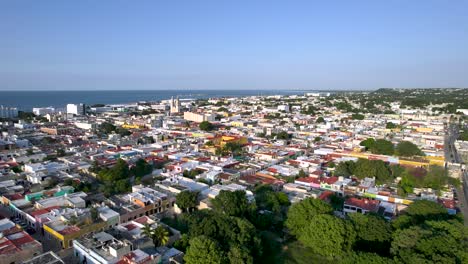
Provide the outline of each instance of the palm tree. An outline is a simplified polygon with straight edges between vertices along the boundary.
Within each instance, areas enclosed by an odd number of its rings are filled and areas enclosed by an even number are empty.
[[[168,243],[169,239],[169,233],[167,229],[160,225],[154,230],[153,229],[153,234],[152,238],[153,240],[153,244],[156,246],[154,247],[162,246]]]
[[[143,234],[145,234],[148,238],[152,239],[154,246],[157,247],[164,245],[168,242],[169,238],[169,233],[167,229],[160,225],[156,228],[152,229],[150,225],[146,224],[142,229]]]
[[[153,231],[150,225],[149,224],[145,224],[143,228],[142,229],[143,234],[150,238],[152,237],[152,231]]]

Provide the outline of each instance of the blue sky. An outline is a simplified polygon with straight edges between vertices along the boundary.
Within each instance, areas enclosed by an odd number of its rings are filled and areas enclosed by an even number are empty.
[[[19,90],[50,89],[54,90],[119,89],[370,89],[383,87],[468,87],[468,1],[395,0],[349,1],[206,1],[103,1],[30,1],[0,1],[0,90]]]

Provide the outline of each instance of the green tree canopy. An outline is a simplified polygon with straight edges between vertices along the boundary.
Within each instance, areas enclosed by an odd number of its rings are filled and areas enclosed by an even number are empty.
[[[236,216],[240,217],[248,214],[250,207],[248,200],[247,200],[245,191],[240,190],[231,192],[232,191],[221,190],[217,196],[212,200],[213,209],[218,212],[223,213],[229,216]]]
[[[395,231],[391,247],[391,252],[397,259],[403,263],[428,263],[427,260],[431,260],[431,263],[467,263],[468,259],[468,253],[466,250],[468,243],[467,229],[460,223],[452,220],[450,221],[425,221],[424,225],[420,226],[412,226],[408,228]]]
[[[350,176],[354,174],[355,166],[355,162],[351,161],[343,161],[345,162],[340,162],[336,167],[334,173],[337,176]]]
[[[359,178],[362,179],[366,177],[376,177],[377,182],[382,183],[388,182],[391,178],[391,174],[389,169],[384,162],[380,160],[376,160],[358,159],[355,165],[355,168],[353,174]]]
[[[208,237],[204,236],[199,236],[191,239],[189,243],[189,246],[186,253],[184,257],[184,261],[188,264],[220,264],[226,262],[226,257],[224,253],[221,249],[217,241]]]
[[[132,167],[131,172],[136,178],[140,178],[146,175],[151,173],[153,170],[153,166],[147,163],[146,160],[142,159],[138,159],[136,162],[134,167]]]
[[[214,128],[213,124],[207,121],[204,121],[199,124],[200,131],[201,130],[206,131],[210,131],[214,129]]]
[[[184,212],[190,211],[191,209],[195,208],[198,204],[198,198],[199,192],[183,191],[179,193],[178,193],[176,197],[176,203],[179,208]]]
[[[319,199],[312,198],[308,198],[292,205],[288,210],[287,219],[285,223],[288,228],[293,235],[300,236],[300,235],[308,225],[309,222],[316,216],[322,214],[330,214],[334,211],[331,206],[325,202]]]
[[[395,262],[392,259],[380,256],[380,255],[374,253],[360,252],[351,252],[351,253],[342,258],[339,262],[341,264],[391,264]]]
[[[355,248],[360,251],[376,252],[380,253],[384,255],[389,253],[388,249],[390,245],[391,237],[391,227],[388,222],[380,216],[372,214],[361,214],[358,213],[354,214],[350,214],[349,216],[357,235],[357,239],[356,241]]]
[[[370,149],[372,153],[377,154],[389,155],[393,155],[394,153],[394,147],[393,143],[387,140],[383,139],[377,139],[374,144],[373,148]]]
[[[356,235],[351,225],[343,220],[334,216],[325,214],[314,216],[298,236],[298,240],[315,251],[324,256],[335,257],[343,254],[343,252],[349,252],[354,242]]]
[[[355,113],[357,114],[352,114],[351,119],[356,120],[362,120],[366,117],[364,115],[360,114]]]
[[[397,125],[391,122],[387,122],[386,125],[386,129],[393,129],[397,127]]]
[[[282,132],[279,132],[276,136],[277,139],[281,139],[286,140],[291,138],[293,136],[291,135],[285,131],[280,131]]]
[[[231,246],[229,251],[228,254],[229,263],[232,264],[252,264],[254,263],[253,258],[250,254],[249,250],[242,246],[236,245],[232,245],[234,246]]]
[[[376,143],[374,138],[367,138],[367,139],[360,142],[360,145],[365,147],[367,151],[368,150],[373,149],[375,145],[375,143]]]
[[[397,144],[395,152],[397,156],[407,157],[418,156],[423,156],[424,154],[416,145],[411,142],[407,141],[402,141]]]

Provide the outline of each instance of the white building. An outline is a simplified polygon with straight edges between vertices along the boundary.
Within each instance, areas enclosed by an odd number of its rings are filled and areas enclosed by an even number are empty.
[[[32,112],[36,115],[42,116],[43,115],[55,113],[56,109],[53,107],[43,107],[41,108],[33,108]]]
[[[91,130],[96,128],[96,123],[82,122],[76,122],[74,123],[76,127],[82,129],[87,130]]]
[[[215,120],[215,116],[211,114],[201,114],[190,112],[184,112],[184,119],[186,120],[195,122],[200,123],[204,121],[213,121]]]
[[[117,263],[123,257],[127,254],[131,252],[131,245],[127,242],[122,241],[115,238],[111,235],[104,232],[98,233],[85,235],[78,239],[73,241],[73,247],[75,254],[78,258],[80,263],[106,264],[110,264]]]
[[[290,110],[289,105],[278,105],[277,110],[280,111],[289,112]]]
[[[85,113],[85,105],[80,103],[81,104],[67,104],[66,110],[67,112],[67,114],[80,115],[84,115]]]
[[[18,117],[18,109],[13,107],[6,107],[2,105],[0,105],[0,118],[14,118]]]

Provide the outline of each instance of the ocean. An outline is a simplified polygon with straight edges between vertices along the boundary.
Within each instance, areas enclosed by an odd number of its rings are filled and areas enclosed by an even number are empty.
[[[11,107],[16,107],[20,110],[25,111],[30,111],[35,107],[46,107],[51,106],[57,108],[65,108],[68,103],[83,103],[87,105],[100,104],[111,104],[132,103],[142,101],[157,101],[179,96],[180,99],[191,98],[196,99],[218,97],[237,97],[259,95],[291,95],[296,94],[300,95],[305,93],[315,91],[281,90],[135,90],[131,91],[127,90],[97,90],[93,91],[0,91],[0,105]]]

